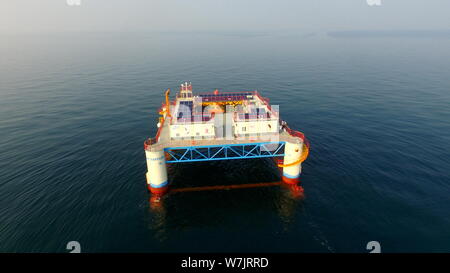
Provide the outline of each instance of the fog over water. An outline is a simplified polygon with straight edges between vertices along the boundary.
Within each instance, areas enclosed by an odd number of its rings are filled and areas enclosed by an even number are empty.
[[[197,0],[193,1],[175,0],[68,0],[43,0],[39,1],[17,0],[11,1],[1,0],[0,5],[0,32],[31,32],[106,31],[110,32],[151,31],[225,31],[229,32],[252,31],[313,31],[317,32],[351,30],[449,30],[450,24],[448,13],[450,2],[446,0],[380,0],[381,6],[369,6],[366,0],[347,0],[343,1],[327,0],[281,0],[277,1],[265,0]],[[79,6],[67,5],[71,2],[81,1]]]

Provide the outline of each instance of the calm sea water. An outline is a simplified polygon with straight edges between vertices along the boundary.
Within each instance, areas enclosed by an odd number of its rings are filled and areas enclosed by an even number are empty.
[[[167,34],[77,33],[69,34],[1,36],[0,55],[0,252],[66,252],[67,241],[79,241],[83,252],[178,252],[182,251],[345,252],[364,252],[368,241],[379,240],[383,252],[450,251],[450,61],[450,39],[419,37],[329,37],[325,35],[226,33],[171,33]],[[296,201],[281,187],[209,192],[180,193],[167,196],[159,209],[150,207],[145,178],[146,166],[142,141],[156,133],[157,111],[166,88],[176,89],[182,81],[192,81],[195,91],[238,91],[257,90],[280,106],[281,115],[292,127],[305,133],[311,144],[311,154],[303,166],[302,184],[305,190],[305,199]],[[270,159],[171,165],[169,175],[173,187],[266,182],[279,181],[280,175]]]

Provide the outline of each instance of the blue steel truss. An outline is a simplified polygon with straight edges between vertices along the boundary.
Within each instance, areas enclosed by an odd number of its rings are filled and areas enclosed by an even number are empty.
[[[223,145],[193,146],[185,147],[169,147],[164,149],[170,157],[166,159],[166,163],[193,162],[200,161],[223,160],[237,159],[256,158],[273,157],[284,156],[284,150],[285,142],[264,142],[262,143],[227,144]]]

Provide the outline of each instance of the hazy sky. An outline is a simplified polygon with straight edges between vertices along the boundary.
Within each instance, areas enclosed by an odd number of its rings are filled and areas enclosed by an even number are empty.
[[[450,29],[450,0],[381,0],[381,6],[369,6],[365,0],[0,0],[0,32],[35,32],[96,31],[283,31],[287,30],[306,31],[331,31],[369,29],[380,30],[397,30]],[[81,6],[69,6],[67,1],[81,1]]]

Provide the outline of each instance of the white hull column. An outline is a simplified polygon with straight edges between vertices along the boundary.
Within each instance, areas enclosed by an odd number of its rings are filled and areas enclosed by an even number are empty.
[[[147,166],[148,170],[146,174],[148,188],[152,193],[157,195],[161,195],[167,192],[168,188],[168,180],[165,156],[164,150],[158,151],[151,151],[145,150]]]
[[[294,143],[286,142],[285,145],[285,153],[283,165],[287,166],[283,168],[283,174],[282,179],[284,183],[295,185],[300,182],[301,168],[301,162],[299,162],[302,155],[302,150],[303,144],[302,142],[298,143]],[[297,164],[292,164],[297,162]]]

